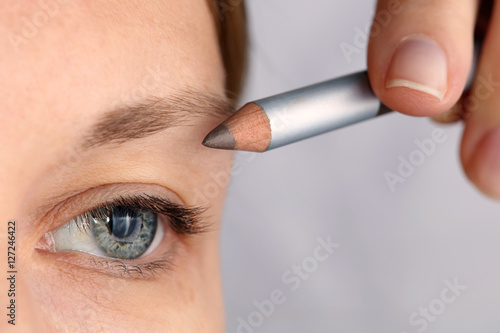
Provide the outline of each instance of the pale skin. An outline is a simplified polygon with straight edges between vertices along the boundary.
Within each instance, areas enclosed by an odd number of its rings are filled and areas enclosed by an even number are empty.
[[[107,112],[123,105],[131,105],[144,99],[157,100],[174,96],[186,90],[214,96],[223,102],[225,77],[212,16],[204,0],[170,0],[166,1],[67,1],[59,6],[57,12],[29,38],[23,37],[23,16],[30,19],[41,9],[37,2],[4,1],[0,16],[0,34],[6,37],[15,34],[24,38],[18,44],[7,38],[0,39],[2,58],[0,72],[4,85],[0,92],[0,154],[6,157],[0,166],[0,207],[2,264],[7,262],[7,221],[16,220],[16,301],[17,311],[16,326],[8,325],[3,310],[0,331],[29,332],[220,332],[224,330],[218,254],[218,227],[228,176],[232,156],[231,152],[211,150],[200,144],[207,133],[225,118],[200,112],[198,117],[190,117],[188,123],[158,131],[146,137],[82,148],[82,140],[92,126]],[[128,273],[92,262],[93,254],[79,253],[73,256],[45,251],[39,241],[48,233],[101,202],[114,199],[118,195],[125,196],[145,194],[162,197],[187,207],[202,206],[207,209],[202,216],[210,230],[196,235],[179,235],[166,226],[163,239],[157,250],[133,261],[142,264],[158,259],[167,250],[171,267],[146,274]],[[3,277],[0,282],[2,307],[9,302],[4,292],[10,288]],[[213,174],[220,175],[214,183]]]

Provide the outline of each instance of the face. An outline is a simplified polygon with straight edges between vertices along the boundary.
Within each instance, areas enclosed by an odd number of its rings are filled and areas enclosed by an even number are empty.
[[[15,300],[15,328],[40,332],[140,332],[221,332],[223,327],[218,255],[218,227],[232,156],[229,152],[208,149],[201,145],[204,136],[232,110],[224,97],[224,74],[213,18],[205,0],[133,1],[6,1],[0,13],[1,54],[0,75],[4,84],[0,92],[0,190],[0,208],[2,267],[6,267],[9,235],[15,237],[15,297],[2,298],[2,304]],[[2,296],[13,286],[3,277],[0,282]],[[2,318],[0,332],[14,328]],[[8,221],[15,221],[15,235],[8,227]]]

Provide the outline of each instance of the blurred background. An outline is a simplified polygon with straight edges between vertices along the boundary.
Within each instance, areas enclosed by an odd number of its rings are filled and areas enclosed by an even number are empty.
[[[500,328],[500,265],[496,259],[500,251],[500,204],[481,195],[466,179],[459,164],[458,149],[462,128],[460,124],[442,126],[425,119],[392,114],[263,154],[238,153],[227,200],[222,232],[222,260],[228,332],[390,332],[498,332]],[[241,103],[366,69],[366,39],[360,37],[370,24],[375,6],[375,0],[336,1],[326,0],[293,1],[279,0],[247,0],[251,41],[249,75]],[[429,155],[422,154],[415,140],[428,143],[437,129],[442,131],[442,138]],[[406,173],[398,170],[402,162],[412,159],[418,163]],[[390,185],[386,178],[389,172],[403,180]],[[347,48],[358,50],[348,56],[341,50]]]

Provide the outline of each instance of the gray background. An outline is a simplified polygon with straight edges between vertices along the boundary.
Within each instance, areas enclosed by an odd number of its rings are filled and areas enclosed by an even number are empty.
[[[228,332],[483,332],[498,332],[500,328],[500,267],[498,261],[500,250],[500,205],[481,195],[466,179],[459,164],[458,153],[462,125],[439,126],[429,120],[392,114],[264,154],[237,154],[237,167],[229,190],[222,232],[222,256]],[[242,103],[366,68],[366,49],[362,48],[349,62],[339,48],[342,42],[354,45],[355,27],[362,29],[370,22],[375,2],[367,0],[345,1],[320,0],[298,1],[274,0],[247,0],[251,37],[250,68],[247,86]],[[418,148],[413,141],[431,138],[434,128],[442,128],[447,138],[404,183],[397,184],[393,193],[384,178],[385,171],[397,172],[399,155],[406,158]],[[281,277],[286,271],[313,256],[318,237],[326,239],[328,235],[341,246],[326,260],[322,261],[295,292]],[[270,299],[270,292],[280,289],[286,298],[284,304],[277,304],[269,316],[256,314],[255,303]],[[409,316],[432,303],[437,314],[427,325],[410,325]],[[466,287],[449,305],[440,301],[442,291],[455,280]],[[255,326],[239,327],[238,317],[248,323],[250,315]]]

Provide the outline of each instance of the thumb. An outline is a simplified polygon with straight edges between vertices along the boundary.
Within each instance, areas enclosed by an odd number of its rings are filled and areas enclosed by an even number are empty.
[[[432,116],[448,110],[456,103],[463,91],[471,65],[473,52],[473,37],[478,0],[440,0],[426,1],[408,0],[404,1],[380,0],[377,7],[377,12],[373,25],[368,51],[368,71],[372,88],[380,100],[389,107],[406,114],[417,116]]]

